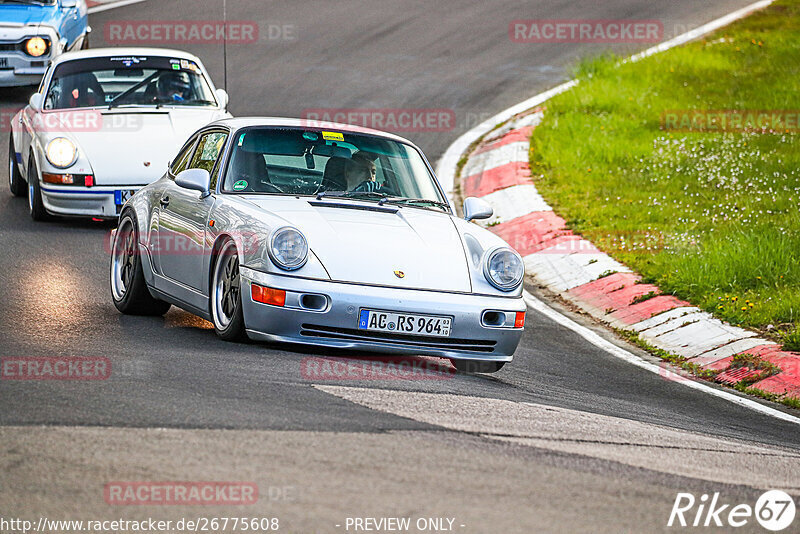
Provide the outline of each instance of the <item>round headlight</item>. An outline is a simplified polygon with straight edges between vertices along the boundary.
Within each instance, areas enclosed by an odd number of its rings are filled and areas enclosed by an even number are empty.
[[[273,232],[269,242],[269,255],[273,262],[279,267],[285,270],[294,270],[298,269],[304,265],[308,256],[308,244],[303,234],[296,229],[291,227],[282,227]]]
[[[25,44],[25,49],[27,53],[31,56],[35,57],[39,57],[43,55],[47,52],[48,46],[47,41],[40,37],[34,37],[27,40]]]
[[[518,287],[521,283],[524,276],[524,265],[521,257],[515,252],[508,248],[498,248],[487,254],[484,266],[484,273],[488,281],[495,287],[503,291],[510,291]]]
[[[46,156],[49,162],[54,166],[61,169],[69,167],[74,164],[77,158],[77,148],[73,142],[66,138],[60,137],[49,142],[46,149]]]

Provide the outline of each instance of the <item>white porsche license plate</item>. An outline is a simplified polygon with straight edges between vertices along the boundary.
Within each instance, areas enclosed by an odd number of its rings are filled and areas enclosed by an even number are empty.
[[[451,336],[452,318],[447,317],[411,314],[361,309],[359,320],[359,329],[364,330],[423,336],[446,337]]]
[[[115,204],[118,206],[124,205],[136,192],[136,190],[116,190],[115,193]]]

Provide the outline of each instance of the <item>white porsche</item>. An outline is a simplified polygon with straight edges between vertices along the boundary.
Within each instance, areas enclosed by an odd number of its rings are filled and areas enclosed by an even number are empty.
[[[37,93],[31,96],[29,104],[13,118],[9,150],[9,186],[15,196],[28,195],[30,214],[34,220],[43,220],[52,215],[104,218],[117,218],[123,203],[140,188],[160,178],[164,173],[172,157],[194,131],[210,122],[232,116],[227,112],[228,96],[224,90],[216,89],[201,61],[191,54],[174,50],[135,48],[114,48],[73,52],[62,55],[49,66]]]

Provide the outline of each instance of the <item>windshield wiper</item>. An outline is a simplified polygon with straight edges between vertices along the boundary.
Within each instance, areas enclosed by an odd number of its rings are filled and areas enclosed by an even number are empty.
[[[214,101],[203,99],[193,99],[189,100],[186,100],[180,103],[191,105],[195,104],[200,105],[216,105],[218,104]]]
[[[358,200],[365,199],[378,199],[381,206],[387,203],[391,204],[437,207],[449,211],[450,205],[444,202],[429,199],[415,198],[391,197],[384,193],[361,191],[322,191],[316,195],[317,200],[321,200],[325,197],[342,198],[349,198]]]
[[[322,191],[317,194],[316,199],[321,200],[325,197],[361,199],[366,198],[368,199],[373,198],[384,201],[388,198],[385,194],[375,192],[359,191]]]
[[[396,204],[407,204],[412,205],[427,206],[438,207],[449,211],[449,204],[439,201],[427,199],[415,198],[403,198],[395,197],[393,198],[387,198],[386,201],[387,203]]]

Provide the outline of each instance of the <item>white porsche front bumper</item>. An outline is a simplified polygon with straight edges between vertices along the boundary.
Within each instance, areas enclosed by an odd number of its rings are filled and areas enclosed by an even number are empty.
[[[75,186],[61,186],[45,183],[40,185],[44,207],[51,215],[78,216],[115,219],[119,214],[121,207],[130,196],[143,186],[87,187]]]

